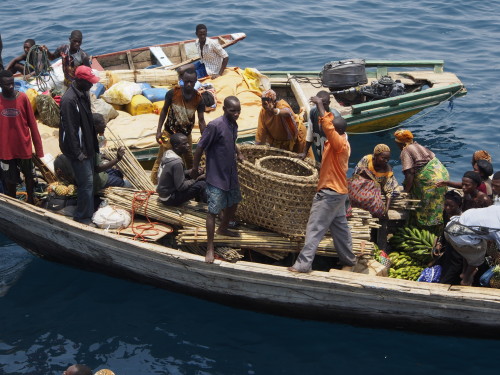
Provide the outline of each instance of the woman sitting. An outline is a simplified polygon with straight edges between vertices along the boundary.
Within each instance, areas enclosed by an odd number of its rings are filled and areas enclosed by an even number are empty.
[[[414,141],[412,133],[408,130],[401,129],[395,132],[395,140],[401,150],[400,157],[402,165],[402,169],[405,176],[404,187],[404,191],[410,193],[412,198],[421,200],[419,208],[415,210],[412,219],[417,226],[434,226],[442,224],[443,220],[444,198],[447,188],[438,186],[436,182],[449,180],[449,175],[447,170],[432,151]]]
[[[349,199],[352,206],[366,209],[375,217],[386,217],[392,198],[400,193],[397,190],[398,184],[391,167],[388,163],[390,159],[390,148],[384,144],[379,144],[374,149],[373,154],[366,155],[359,161],[354,171],[353,176],[349,181]],[[382,200],[382,193],[386,198],[385,206]],[[358,179],[363,179],[363,181],[358,181]]]

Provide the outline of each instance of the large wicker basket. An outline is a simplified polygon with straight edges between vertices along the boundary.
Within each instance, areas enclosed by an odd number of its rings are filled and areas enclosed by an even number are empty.
[[[300,237],[304,236],[312,202],[316,190],[318,179],[318,172],[313,164],[296,158],[296,154],[286,151],[266,146],[242,145],[240,149],[246,160],[240,164],[238,173],[243,198],[238,208],[238,216],[240,220],[292,237]]]

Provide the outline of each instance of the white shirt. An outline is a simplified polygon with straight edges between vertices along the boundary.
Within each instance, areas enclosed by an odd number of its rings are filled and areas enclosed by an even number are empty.
[[[224,58],[228,57],[227,53],[221,46],[218,41],[211,39],[207,37],[205,44],[203,47],[203,54],[201,53],[200,44],[199,40],[196,40],[195,43],[202,62],[205,66],[208,75],[219,74],[222,64]]]
[[[466,226],[470,226],[475,228],[480,227],[489,228],[489,234],[477,234],[453,236],[453,240],[460,245],[477,245],[482,239],[496,241],[497,245],[500,245],[500,205],[492,205],[491,207],[468,209],[460,216],[455,216],[451,218],[449,225],[455,221]]]

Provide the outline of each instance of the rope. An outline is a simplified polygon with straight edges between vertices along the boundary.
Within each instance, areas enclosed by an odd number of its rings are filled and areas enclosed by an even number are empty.
[[[49,72],[53,71],[46,49],[42,49],[42,46],[38,45],[33,45],[28,52],[26,58],[26,62],[24,66],[24,79],[35,78],[38,86],[41,91],[47,91],[49,87],[48,88],[48,83],[51,79],[54,83],[52,76]]]
[[[134,193],[132,204],[132,222],[130,226],[134,235],[133,239],[136,240],[140,239],[141,241],[146,242],[147,241],[145,231],[151,231],[154,233],[148,235],[158,235],[161,231],[167,234],[172,233],[172,230],[166,230],[155,227],[155,224],[162,225],[162,223],[156,222],[152,222],[149,218],[147,214],[147,210],[150,196],[156,192],[150,191],[141,191]],[[143,208],[143,213],[140,213],[147,218],[148,223],[142,224],[134,224],[136,210]]]

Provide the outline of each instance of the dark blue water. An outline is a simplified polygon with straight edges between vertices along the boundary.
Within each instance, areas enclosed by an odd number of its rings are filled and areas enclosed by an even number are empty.
[[[0,284],[0,374],[60,374],[70,363],[85,363],[94,369],[111,368],[118,374],[317,374],[338,372],[388,374],[399,372],[411,374],[424,372],[450,374],[490,370],[500,346],[498,341],[433,336],[290,319],[235,309],[189,297],[48,262],[33,257],[7,239],[0,237],[0,265],[7,285]],[[4,62],[17,55],[25,38],[33,38],[53,49],[65,42],[71,30],[80,28],[84,34],[84,49],[93,54],[193,38],[195,24],[207,23],[211,35],[245,31],[248,39],[228,50],[231,65],[255,67],[262,70],[319,70],[327,61],[355,57],[370,59],[445,59],[445,69],[457,73],[469,90],[468,96],[455,100],[453,110],[446,104],[427,111],[425,115],[410,119],[407,124],[421,143],[430,147],[448,167],[453,178],[458,179],[470,166],[470,154],[481,147],[491,152],[495,166],[500,156],[498,132],[498,85],[500,53],[499,2],[439,1],[362,1],[336,2],[323,0],[312,3],[297,0],[240,2],[236,1],[108,1],[84,0],[76,2],[39,0],[31,3],[3,0],[0,31],[4,42]],[[390,133],[350,137],[353,163],[372,149],[375,144],[385,142],[395,149]],[[395,160],[397,175],[401,175]]]

